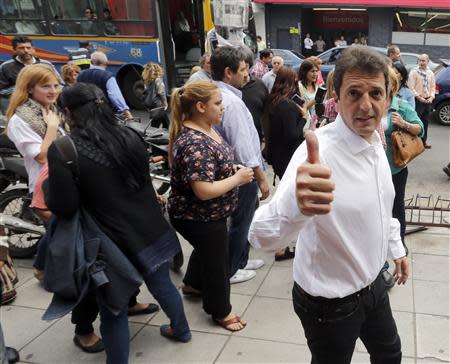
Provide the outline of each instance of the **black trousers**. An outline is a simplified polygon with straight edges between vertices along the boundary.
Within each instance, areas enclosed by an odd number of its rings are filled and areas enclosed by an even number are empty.
[[[428,131],[427,133],[428,129],[429,120],[431,116],[432,108],[431,104],[419,102],[416,98],[416,111],[424,126],[424,134],[422,138],[423,142],[426,143],[427,139]]]
[[[404,202],[405,196],[405,192],[408,175],[408,168],[406,167],[396,174],[392,175],[393,182],[395,191],[395,196],[392,213],[392,217],[397,218],[400,223],[400,234],[404,246],[405,244],[405,233],[406,229],[405,214],[405,206]]]
[[[229,257],[228,236],[226,219],[209,222],[202,222],[187,220],[171,219],[173,227],[192,245],[194,249],[191,255],[183,282],[188,285],[198,290],[202,291],[203,303],[203,309],[215,319],[223,319],[231,312],[230,295],[229,270]]]
[[[90,334],[94,332],[93,323],[96,319],[98,315],[99,311],[95,290],[88,293],[84,299],[73,309],[71,317],[71,321],[75,326],[75,335],[86,335]],[[130,299],[128,306],[130,308],[137,304],[137,297],[140,291],[139,289]]]
[[[310,296],[295,282],[293,290],[293,299],[294,309],[301,321],[312,357],[311,364],[350,364],[357,338],[361,338],[369,353],[372,364],[400,364],[402,359],[401,342],[391,310],[386,287],[380,274],[372,285],[352,295],[343,298],[331,299]]]

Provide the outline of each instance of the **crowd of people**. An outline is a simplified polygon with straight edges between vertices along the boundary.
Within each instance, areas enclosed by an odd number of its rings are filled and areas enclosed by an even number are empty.
[[[418,67],[408,75],[395,45],[388,48],[389,60],[366,47],[356,46],[344,51],[335,68],[323,81],[318,57],[305,58],[297,73],[269,49],[260,50],[257,61],[247,47],[218,46],[211,54],[204,54],[186,84],[173,90],[168,104],[161,65],[146,63],[142,75],[145,87],[143,100],[149,111],[159,110],[151,126],[169,128],[170,190],[167,201],[155,193],[149,173],[148,152],[141,136],[115,119],[115,112],[133,118],[113,74],[107,70],[107,56],[101,52],[92,52],[90,69],[82,70],[74,64],[64,65],[60,75],[50,63],[35,58],[31,40],[25,37],[13,38],[14,58],[0,66],[0,100],[6,112],[6,133],[24,158],[33,204],[50,231],[86,211],[113,243],[120,255],[136,271],[171,322],[160,327],[161,336],[187,343],[192,337],[181,296],[169,277],[169,260],[181,250],[176,231],[193,247],[181,288],[182,295],[200,297],[206,314],[219,326],[232,332],[244,330],[248,323],[232,310],[229,286],[253,279],[265,261],[249,258],[250,241],[255,247],[275,251],[275,260],[294,259],[294,308],[303,325],[314,363],[349,363],[358,337],[362,339],[375,363],[401,363],[401,345],[386,293],[395,283],[405,283],[408,276],[404,196],[409,168],[394,166],[390,147],[392,131],[400,129],[422,138],[426,149],[428,120],[435,87],[434,75],[427,67],[428,55],[421,55]],[[107,300],[101,300],[101,290],[92,286],[73,307],[74,344],[87,353],[105,350],[108,363],[128,363],[129,345],[127,315],[155,313],[160,306],[136,302],[137,292],[129,292],[123,299],[128,303],[112,314]],[[45,256],[52,238],[41,239],[35,264],[39,278],[46,276]],[[259,201],[270,197],[265,159],[281,181],[271,201],[258,209]],[[69,163],[58,145],[69,137],[78,159]],[[101,339],[91,326],[99,313]],[[354,194],[367,196],[367,203],[352,203]],[[388,271],[388,256],[395,261],[394,275]],[[375,292],[376,302],[369,301],[369,291]],[[389,339],[380,341],[380,332]],[[162,213],[167,208],[169,220]],[[0,259],[4,248],[0,243]]]

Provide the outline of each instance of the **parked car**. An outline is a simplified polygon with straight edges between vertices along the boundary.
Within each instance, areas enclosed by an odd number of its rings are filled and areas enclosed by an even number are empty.
[[[292,67],[297,71],[299,70],[300,66],[303,61],[304,60],[297,55],[293,52],[293,51],[285,49],[271,49],[273,53],[274,56],[278,56],[282,57],[284,61],[284,65]]]
[[[418,58],[420,55],[415,53],[401,52],[401,58],[404,65],[408,72],[412,69],[418,65]],[[434,62],[430,59],[428,66],[434,73],[435,71],[439,65],[439,63]]]
[[[327,76],[330,71],[334,69],[336,63],[340,56],[341,52],[349,46],[343,46],[341,47],[335,47],[328,50],[318,55],[322,62],[321,70],[324,80],[326,80]],[[369,47],[377,51],[382,55],[387,56],[387,49],[378,47]]]
[[[434,110],[433,115],[434,119],[440,124],[450,126],[450,60],[441,60],[441,64],[435,73],[436,77],[436,96],[434,100],[433,105]]]

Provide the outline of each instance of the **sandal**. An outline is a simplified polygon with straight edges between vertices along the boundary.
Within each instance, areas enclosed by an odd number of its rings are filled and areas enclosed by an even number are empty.
[[[235,315],[234,317],[227,320],[223,320],[215,319],[214,320],[217,324],[221,326],[225,329],[229,331],[236,332],[241,330],[246,327],[247,323],[244,323],[239,316]],[[236,324],[236,323],[240,323],[243,327],[241,329],[237,329],[235,330],[230,328],[231,325]]]
[[[275,254],[275,261],[281,261],[294,258],[295,256],[295,246],[291,252],[290,247],[286,247],[283,252],[282,254]]]

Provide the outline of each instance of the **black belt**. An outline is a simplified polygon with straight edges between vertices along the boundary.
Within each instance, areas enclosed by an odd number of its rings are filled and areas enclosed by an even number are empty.
[[[295,284],[298,290],[301,294],[305,296],[312,301],[325,303],[344,302],[348,300],[353,300],[355,296],[356,297],[363,296],[369,293],[373,288],[378,279],[381,279],[381,272],[377,277],[372,283],[358,291],[354,293],[344,297],[340,298],[329,298],[318,296],[313,296],[306,292],[301,286],[296,283]]]

